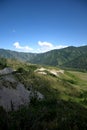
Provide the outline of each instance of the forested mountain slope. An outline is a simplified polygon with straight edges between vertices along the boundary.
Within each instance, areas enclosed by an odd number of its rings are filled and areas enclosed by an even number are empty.
[[[87,70],[87,66],[86,68],[87,62],[87,46],[76,47],[70,46],[72,47],[69,47],[61,49],[54,50],[44,53],[37,54],[35,53],[28,53],[18,52],[7,50],[0,49],[0,56],[6,58],[16,59],[22,61],[24,61],[36,64],[48,65],[62,67],[74,68],[83,69]]]

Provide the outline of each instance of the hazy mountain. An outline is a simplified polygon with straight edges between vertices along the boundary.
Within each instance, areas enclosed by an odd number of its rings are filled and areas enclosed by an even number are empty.
[[[54,66],[65,67],[74,68],[83,69],[87,69],[86,64],[87,66],[87,46],[75,47],[71,46],[66,48],[53,50],[45,53],[35,54],[37,53],[29,53],[17,52],[8,50],[0,49],[0,56],[5,58],[9,58],[16,59],[29,62],[37,64],[49,65]]]
[[[61,66],[66,66],[63,64],[67,63],[68,64],[69,63],[70,65],[71,60],[73,63],[73,60],[77,58],[77,62],[79,62],[80,58],[80,57],[84,57],[85,56],[86,59],[87,51],[87,46],[79,47],[71,47],[73,46],[65,48],[64,49],[54,50],[41,54],[39,54],[32,58],[34,59],[30,60],[34,63],[45,64],[46,65]],[[67,66],[70,67],[74,67],[72,66]],[[85,60],[84,61],[85,63]]]
[[[30,53],[18,52],[9,50],[1,49],[0,50],[0,56],[5,58],[16,59],[22,61],[27,61],[28,59],[32,60],[30,59],[36,55],[37,54]]]

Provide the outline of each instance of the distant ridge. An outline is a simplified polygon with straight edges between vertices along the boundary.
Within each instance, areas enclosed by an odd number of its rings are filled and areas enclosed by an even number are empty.
[[[69,46],[69,47],[61,49],[58,49],[52,50],[48,52],[38,54],[34,53],[30,53],[18,52],[9,50],[1,49],[0,50],[0,56],[5,58],[16,59],[18,60],[32,63],[37,64],[49,65],[54,66],[70,68],[82,69],[87,70],[87,46],[73,47],[75,46]]]

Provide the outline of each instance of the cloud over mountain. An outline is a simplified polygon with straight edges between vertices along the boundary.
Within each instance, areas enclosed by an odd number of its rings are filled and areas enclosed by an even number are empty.
[[[38,42],[39,47],[40,46],[38,50],[41,52],[46,52],[51,50],[64,48],[68,46],[62,45],[60,45],[56,46],[49,42],[43,41],[45,42],[39,41]]]
[[[32,48],[29,46],[28,45],[24,46],[20,45],[20,43],[19,42],[15,42],[13,45],[17,50],[25,52],[29,52],[40,53],[46,52],[51,50],[64,48],[68,46],[60,45],[56,46],[53,44],[49,42],[45,41],[38,41],[37,44],[37,50],[36,48]]]
[[[17,49],[18,49],[22,51],[28,52],[29,51],[33,51],[33,48],[32,48],[28,46],[21,46],[19,42],[16,42],[12,45]]]

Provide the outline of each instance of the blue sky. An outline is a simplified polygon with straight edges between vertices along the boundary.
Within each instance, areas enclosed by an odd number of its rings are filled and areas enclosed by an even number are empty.
[[[68,46],[78,46],[87,45],[87,1],[85,0],[0,0],[0,48],[8,49],[17,51],[30,52],[43,52],[48,51],[53,49],[62,48]]]

